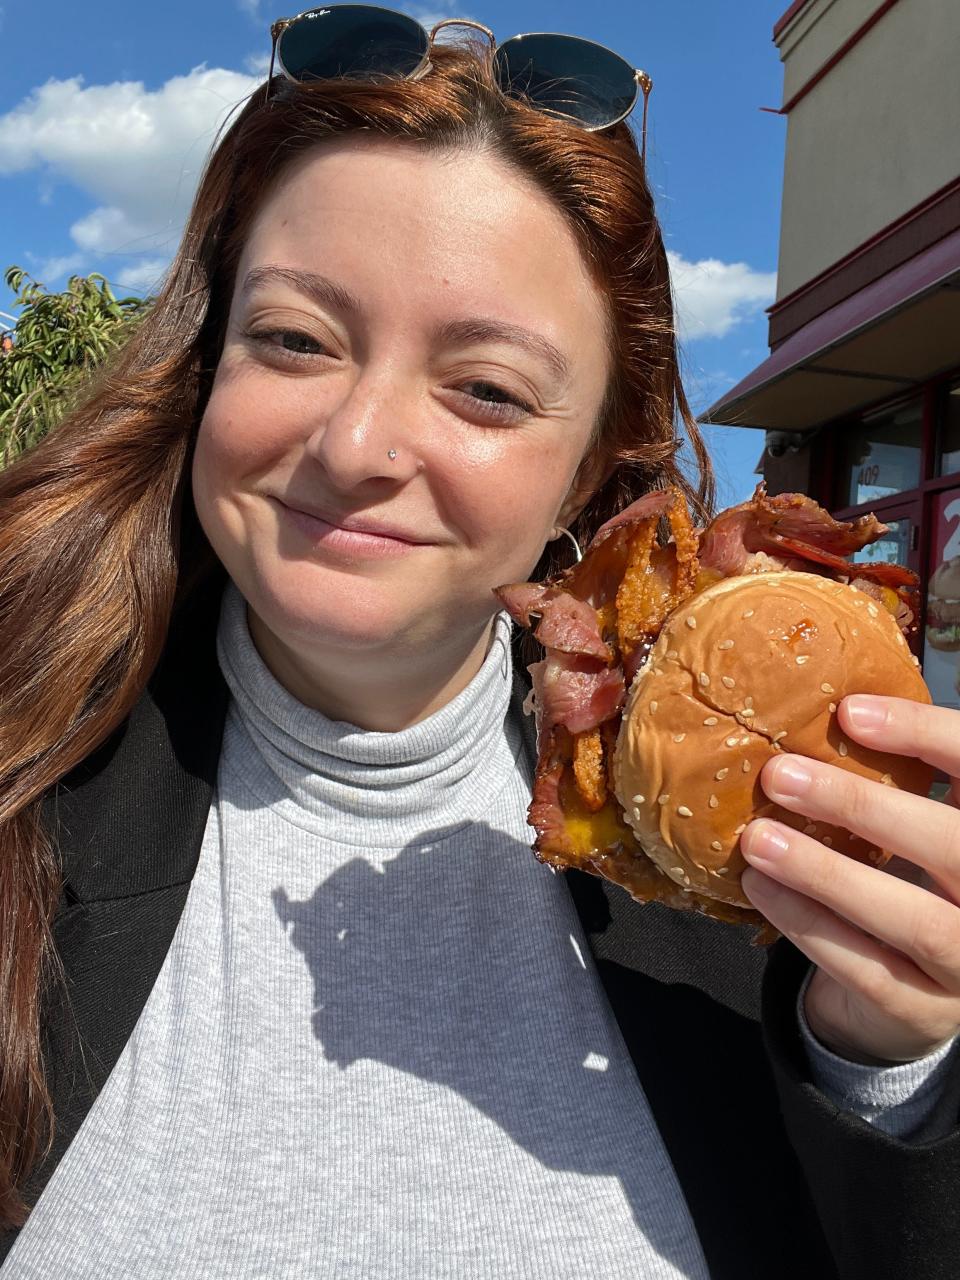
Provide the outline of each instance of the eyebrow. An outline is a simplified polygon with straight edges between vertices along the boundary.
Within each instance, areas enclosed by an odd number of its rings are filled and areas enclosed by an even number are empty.
[[[320,305],[330,307],[351,315],[358,316],[362,314],[362,309],[357,299],[341,286],[329,278],[309,271],[278,265],[267,265],[251,269],[245,276],[241,292],[246,295],[263,286],[277,281],[288,284]]]
[[[546,363],[559,381],[566,382],[570,376],[570,366],[566,356],[552,343],[541,335],[514,324],[482,317],[469,317],[446,322],[435,331],[435,336],[442,345],[464,345],[500,341],[519,347]]]
[[[503,341],[526,351],[546,364],[557,379],[565,383],[571,375],[570,363],[562,351],[542,335],[512,323],[479,316],[447,321],[436,328],[432,336],[442,346],[453,346]],[[275,281],[287,283],[320,305],[336,309],[343,313],[358,317],[362,315],[362,307],[358,300],[340,285],[327,277],[305,270],[277,265],[267,265],[250,269],[244,279],[241,293],[247,294]]]

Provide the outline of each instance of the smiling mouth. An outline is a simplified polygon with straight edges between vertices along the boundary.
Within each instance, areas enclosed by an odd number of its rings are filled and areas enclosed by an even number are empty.
[[[295,526],[315,543],[345,551],[382,553],[391,550],[398,552],[429,544],[395,527],[359,517],[333,517],[275,498],[271,499]]]

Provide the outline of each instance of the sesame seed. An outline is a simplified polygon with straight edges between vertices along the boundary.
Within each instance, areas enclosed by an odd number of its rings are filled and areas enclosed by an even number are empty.
[[[722,781],[726,777],[729,772],[729,768],[721,768],[714,776],[715,780]]]
[[[678,656],[678,651],[675,649],[671,649],[666,652],[665,657],[670,660],[676,659]]]
[[[829,836],[823,836],[821,843],[829,847],[833,846],[833,838]]]
[[[669,800],[669,793],[662,793],[658,798],[658,804],[665,805]]]
[[[716,795],[711,794],[708,803],[710,808],[713,809],[717,808],[719,805],[719,801]]]
[[[676,876],[683,876],[684,874],[682,867],[675,867],[671,869],[671,875]]]
[[[703,724],[707,726],[715,726],[718,722],[718,718],[715,716],[708,716],[703,720]]]
[[[686,806],[680,805],[677,809],[678,815],[682,817],[692,817],[694,812]]]
[[[840,741],[838,748],[839,754],[842,757],[846,757],[848,754],[848,748],[845,742]]]
[[[721,678],[722,683],[726,688],[731,689],[735,687],[735,680],[731,677],[726,675]]]
[[[920,667],[920,663],[919,659],[914,655],[912,655],[912,662],[915,666]]]
[[[829,694],[833,694],[835,691],[833,687],[828,683],[825,682],[821,684],[820,688],[823,693]]]
[[[715,840],[711,842],[711,849],[716,850],[714,851],[722,852],[723,846],[720,841]]]
[[[852,628],[852,635],[856,637],[859,636],[859,629],[857,628]]]
[[[683,882],[685,886],[690,886],[691,882],[689,875],[683,873]]]
[[[726,866],[717,868],[715,874],[720,875],[725,875],[729,873],[729,867]]]
[[[739,738],[736,736],[730,736],[725,741],[725,745],[728,747],[734,747],[738,744]]]
[[[734,836],[740,836],[745,829],[747,823],[743,823],[734,829]]]
[[[750,708],[753,706],[753,697],[748,695],[744,700],[745,707]]]
[[[832,701],[829,705],[828,709],[831,714],[835,713],[837,709],[837,704]]]
[[[749,609],[742,614],[742,618],[746,619],[753,616],[755,611],[753,609]]]
[[[717,648],[720,650],[728,650],[734,647],[734,641],[729,639],[723,641],[718,644]]]
[[[686,618],[686,625],[691,629],[696,629],[697,625],[697,622],[695,617],[691,615]]]
[[[649,705],[649,709],[650,713],[655,713],[658,707],[658,702],[653,699]]]
[[[867,605],[868,614],[872,617],[877,617],[879,612],[876,606],[871,603]]]
[[[749,761],[745,759],[742,762],[741,768],[743,773],[749,773],[751,766]]]
[[[641,810],[638,808],[633,808],[633,816],[635,820],[640,820],[642,815],[641,814]]]
[[[702,671],[699,674],[699,682],[701,686],[706,687],[710,685],[710,677],[706,672]]]
[[[783,730],[785,731],[780,731],[774,735],[772,740],[775,745],[779,743],[783,738],[787,736],[787,731]]]
[[[750,736],[742,736],[739,740],[739,745],[744,746],[750,743]]]
[[[810,823],[806,825],[803,829],[803,834],[812,835],[816,833],[817,829],[815,824]]]
[[[744,718],[749,719],[755,717],[755,709],[748,707],[744,707],[739,714]]]
[[[682,742],[685,738],[686,734],[684,733],[681,733],[673,735],[673,742],[678,743]]]
[[[632,797],[632,803],[635,805],[641,805],[645,803],[646,797],[643,795],[639,794]]]
[[[795,661],[797,665],[803,665],[809,661],[810,655],[800,655],[796,657]]]

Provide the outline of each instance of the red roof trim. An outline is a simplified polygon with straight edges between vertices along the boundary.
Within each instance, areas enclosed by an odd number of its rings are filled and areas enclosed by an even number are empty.
[[[872,28],[893,6],[898,0],[884,0],[870,17],[863,22],[834,53],[779,110],[779,114],[788,114],[860,41]]]
[[[773,29],[773,39],[775,42],[782,31],[792,20],[809,2],[809,0],[793,0],[793,2],[787,10],[776,22]]]
[[[937,241],[960,227],[960,175],[952,180],[872,235],[868,239],[767,309],[770,326],[770,346],[775,347],[793,332],[846,297],[855,293]]]
[[[809,322],[779,345],[772,354],[710,408],[701,420],[710,422],[718,411],[742,399],[761,386],[779,379],[791,371],[810,364],[816,358],[868,326],[960,271],[960,228],[926,250]]]

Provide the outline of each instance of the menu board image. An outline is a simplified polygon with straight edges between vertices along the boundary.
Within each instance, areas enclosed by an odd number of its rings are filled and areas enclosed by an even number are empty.
[[[939,705],[960,708],[960,488],[938,494],[933,503],[933,530],[927,605],[924,633],[923,674],[934,701]]]

